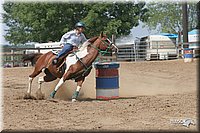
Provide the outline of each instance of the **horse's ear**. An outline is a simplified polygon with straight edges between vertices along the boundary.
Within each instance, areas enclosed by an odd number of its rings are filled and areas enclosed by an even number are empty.
[[[103,30],[100,34],[101,39],[103,36]]]

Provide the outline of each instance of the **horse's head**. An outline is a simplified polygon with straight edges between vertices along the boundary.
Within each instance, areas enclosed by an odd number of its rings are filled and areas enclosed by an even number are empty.
[[[109,50],[114,51],[116,51],[117,47],[113,44],[105,34],[104,35],[102,31],[100,35],[101,36],[94,37],[90,39],[89,38],[89,42],[93,45],[95,45],[95,48],[99,50],[100,51],[111,51]],[[116,50],[113,50],[114,49]]]
[[[107,36],[102,33],[104,32],[101,32],[100,36],[96,39],[101,41],[98,42],[100,42],[99,47],[100,51],[101,50],[111,49],[112,43],[107,37]]]
[[[100,36],[97,38],[101,40],[101,43],[99,49],[109,51],[113,53],[114,55],[117,51],[118,54],[118,49],[116,45],[111,41],[107,38],[107,36],[102,33],[104,32],[101,32]]]

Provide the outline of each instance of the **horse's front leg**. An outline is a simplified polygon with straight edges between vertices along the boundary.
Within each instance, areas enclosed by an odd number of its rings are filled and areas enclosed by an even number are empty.
[[[63,76],[59,81],[52,93],[50,94],[50,98],[54,98],[56,93],[62,84],[65,82]]]
[[[77,99],[80,91],[83,83],[85,79],[84,77],[83,79],[82,79],[78,81],[77,82],[77,87],[75,92],[74,93],[72,97],[72,102],[75,102]]]

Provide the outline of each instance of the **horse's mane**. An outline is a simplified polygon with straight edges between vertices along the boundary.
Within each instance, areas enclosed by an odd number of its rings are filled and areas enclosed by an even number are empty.
[[[97,35],[97,37],[93,37],[88,40],[82,44],[80,48],[78,49],[81,51],[82,51],[86,48],[87,48],[88,45],[95,42],[98,37]]]
[[[90,38],[88,41],[88,42],[93,43],[95,42],[98,37],[99,36],[97,36]]]

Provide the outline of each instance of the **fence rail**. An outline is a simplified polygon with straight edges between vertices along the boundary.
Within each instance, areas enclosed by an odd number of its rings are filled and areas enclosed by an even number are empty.
[[[150,42],[145,41],[145,42],[140,41],[139,43],[134,43],[130,45],[117,45],[118,49],[118,53],[115,55],[109,56],[105,56],[99,55],[99,58],[103,61],[135,61],[156,60],[167,60],[172,59],[183,58],[183,53],[184,48],[188,47],[193,49],[193,57],[199,57],[200,53],[200,49],[199,46],[200,42],[180,43],[176,46],[175,43],[173,47],[169,47],[169,45],[165,43],[161,44],[157,42],[150,45]],[[0,54],[3,58],[2,63],[2,65],[6,66],[6,65],[11,67],[18,66],[26,66],[31,64],[25,63],[23,63],[21,59],[23,55],[25,55],[29,52],[36,52],[41,53],[42,50],[46,51],[56,49],[61,49],[61,47],[48,47],[46,48],[5,48],[3,49],[3,53],[0,53]]]
[[[2,64],[4,67],[8,67],[23,66],[30,66],[31,64],[26,62],[22,62],[21,58],[25,55],[29,53],[27,52],[34,53],[41,53],[42,50],[49,50],[49,51],[53,49],[61,49],[61,47],[55,47],[39,48],[40,47],[36,48],[23,48],[11,47],[9,48],[3,48],[2,53],[0,53],[0,54],[2,57]]]
[[[118,45],[119,51],[117,55],[117,61],[136,61],[155,60],[165,60],[174,59],[183,58],[183,52],[184,48],[188,47],[187,45],[189,45],[189,48],[192,47],[193,51],[193,57],[199,57],[199,42],[180,43],[178,45],[174,44],[168,44],[167,41],[153,41],[141,41],[139,42],[134,43],[131,45],[126,46],[122,45]],[[194,45],[194,44],[196,44],[195,48]]]
[[[61,49],[61,47],[48,47],[46,48],[4,48],[2,53],[0,53],[0,54],[2,57],[2,65],[5,67],[12,67],[21,66],[19,67],[26,66],[30,66],[31,64],[26,62],[22,62],[21,57],[29,53],[42,53],[42,52],[44,53],[48,51],[59,49]],[[116,56],[111,54],[111,56],[106,55],[106,56],[99,55],[99,61],[116,61]]]

